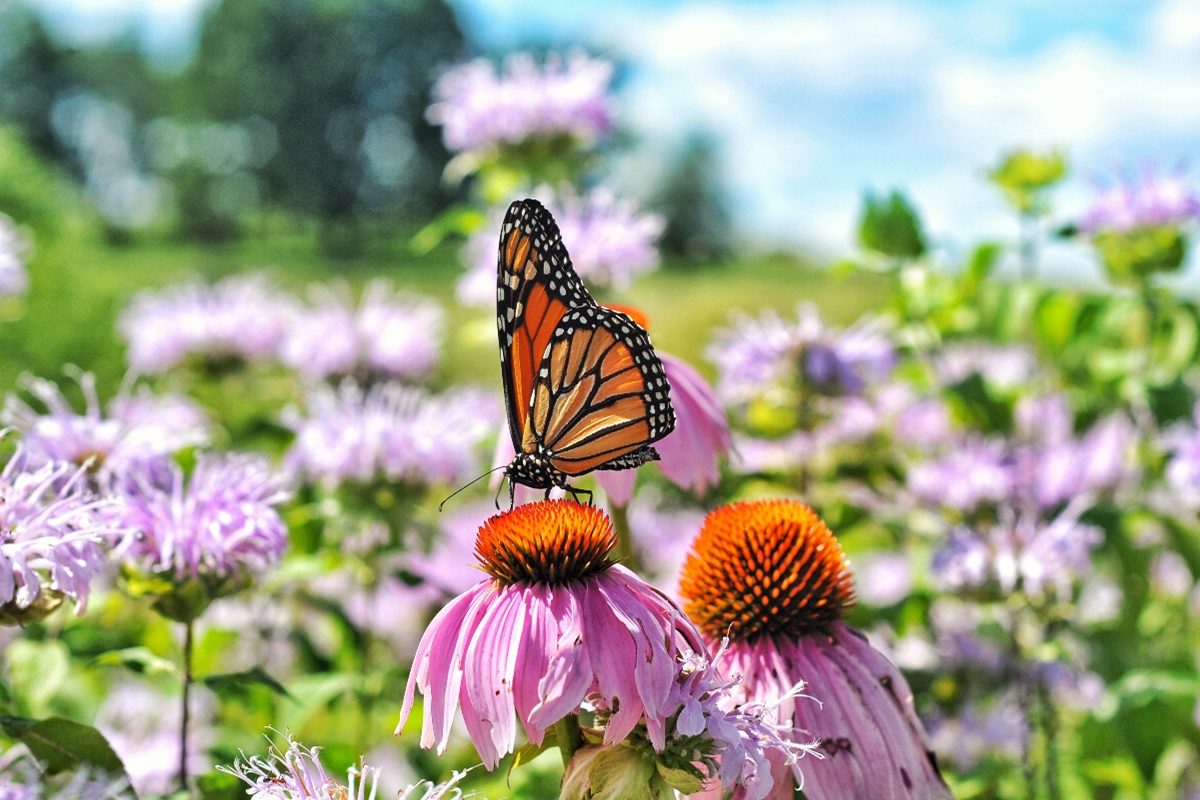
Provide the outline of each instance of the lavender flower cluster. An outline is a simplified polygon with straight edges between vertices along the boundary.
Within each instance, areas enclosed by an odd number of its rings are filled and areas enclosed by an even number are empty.
[[[121,316],[119,328],[127,343],[129,366],[138,373],[161,374],[194,358],[215,364],[227,361],[254,363],[280,361],[307,379],[319,380],[358,375],[416,381],[425,377],[438,363],[443,315],[437,303],[393,289],[387,281],[377,280],[367,285],[357,306],[349,298],[347,288],[312,287],[308,306],[272,286],[262,274],[228,277],[211,286],[193,284],[139,294]]]
[[[445,72],[434,88],[434,102],[427,113],[429,121],[442,127],[446,147],[455,153],[520,143],[531,138],[570,137],[586,144],[605,136],[613,127],[613,108],[607,89],[614,69],[610,62],[591,58],[582,53],[573,53],[565,57],[551,53],[540,66],[528,53],[510,56],[499,71],[486,59],[478,59]]]

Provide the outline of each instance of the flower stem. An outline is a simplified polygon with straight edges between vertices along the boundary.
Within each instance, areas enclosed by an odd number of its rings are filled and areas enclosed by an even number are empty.
[[[560,750],[564,766],[568,765],[575,752],[583,745],[583,738],[577,717],[572,714],[568,714],[553,725],[555,740]]]
[[[610,516],[612,520],[617,538],[617,544],[613,551],[618,561],[634,572],[641,572],[641,566],[633,542],[632,533],[628,522],[627,507],[614,504],[610,510]]]
[[[194,622],[190,620],[184,624],[185,628],[183,655],[183,676],[181,718],[179,742],[179,779],[180,787],[183,792],[188,792],[188,770],[187,766],[188,752],[189,703],[190,687],[193,681],[192,669],[193,655]]]

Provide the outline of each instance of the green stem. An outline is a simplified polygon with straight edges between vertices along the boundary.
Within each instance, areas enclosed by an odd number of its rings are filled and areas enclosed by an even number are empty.
[[[190,712],[189,707],[190,688],[193,681],[193,663],[194,621],[187,621],[185,625],[184,647],[182,660],[183,664],[183,675],[181,719],[179,742],[179,780],[181,791],[188,792],[188,733]]]
[[[556,737],[555,741],[560,750],[564,766],[567,767],[575,752],[583,746],[583,737],[577,718],[573,714],[568,714],[552,726]]]
[[[627,507],[615,504],[610,508],[610,513],[617,539],[617,543],[614,549],[614,555],[618,561],[634,572],[641,573],[641,566],[633,542],[632,534],[628,520]]]

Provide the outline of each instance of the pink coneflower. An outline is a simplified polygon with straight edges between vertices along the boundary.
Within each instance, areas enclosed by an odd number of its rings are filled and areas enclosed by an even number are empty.
[[[616,541],[611,521],[601,510],[567,501],[544,501],[523,505],[488,520],[479,530],[475,550],[479,565],[489,576],[450,602],[429,625],[417,649],[397,732],[409,717],[417,690],[426,698],[421,745],[445,751],[455,710],[460,706],[469,733],[486,768],[493,769],[502,756],[514,750],[518,719],[530,742],[541,743],[548,728],[576,711],[589,693],[612,712],[604,731],[605,744],[620,742],[643,722],[656,749],[664,746],[667,704],[676,675],[676,641],[698,652],[704,647],[695,628],[665,596],[609,558]]]
[[[728,505],[710,513],[684,566],[679,587],[687,611],[710,641],[731,640],[724,658],[725,668],[744,677],[738,689],[748,699],[779,700],[780,713],[803,739],[818,738],[825,758],[804,772],[806,796],[828,800],[839,798],[947,798],[951,796],[938,772],[925,732],[915,712],[911,692],[899,671],[840,618],[853,599],[851,576],[837,540],[813,511],[797,501],[777,500]],[[805,680],[820,703],[797,702],[789,696],[798,681]],[[768,797],[791,800],[793,790],[784,779]],[[779,763],[777,778],[787,775]]]
[[[671,397],[677,420],[675,430],[654,445],[660,456],[657,465],[667,479],[680,488],[702,495],[720,480],[719,461],[730,453],[732,438],[727,418],[714,391],[699,373],[682,359],[659,352],[671,391]],[[627,506],[633,494],[637,469],[596,473],[597,479],[611,501],[620,506]],[[627,314],[643,328],[649,331],[650,321],[640,309],[620,305],[609,305]]]

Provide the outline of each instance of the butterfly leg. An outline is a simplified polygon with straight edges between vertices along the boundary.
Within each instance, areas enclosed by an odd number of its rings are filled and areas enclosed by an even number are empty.
[[[581,500],[581,496],[586,495],[586,504],[590,506],[593,500],[593,492],[589,490],[568,486],[565,487],[565,489],[572,497],[575,502],[583,504]]]

